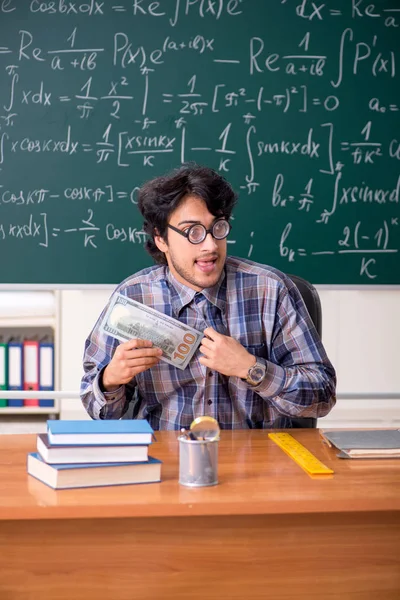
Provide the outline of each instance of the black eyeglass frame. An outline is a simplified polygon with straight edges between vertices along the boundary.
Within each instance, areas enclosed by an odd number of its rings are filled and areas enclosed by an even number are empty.
[[[196,245],[202,243],[206,238],[209,232],[213,238],[218,240],[222,240],[227,238],[232,228],[232,226],[228,220],[223,218],[217,220],[213,223],[212,227],[208,229],[200,223],[195,223],[188,228],[187,230],[183,231],[169,224],[166,226],[180,234],[184,237],[192,244]],[[228,230],[225,236],[219,238],[214,235],[213,231],[215,226],[222,221],[226,222],[228,226]],[[195,227],[202,227],[204,231],[204,237],[200,240],[196,242],[189,239],[190,231]]]

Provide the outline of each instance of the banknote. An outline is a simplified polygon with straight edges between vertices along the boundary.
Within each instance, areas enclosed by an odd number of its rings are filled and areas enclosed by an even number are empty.
[[[117,293],[111,303],[101,323],[101,329],[107,334],[123,342],[136,338],[151,340],[156,347],[161,348],[163,353],[160,359],[180,369],[185,369],[199,345],[203,337],[202,333],[175,319],[145,305]]]

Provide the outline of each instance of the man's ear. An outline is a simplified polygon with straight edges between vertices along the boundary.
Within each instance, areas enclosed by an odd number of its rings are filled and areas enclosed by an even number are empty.
[[[168,247],[167,243],[165,241],[159,234],[157,230],[155,230],[154,235],[154,241],[157,247],[160,251],[165,253],[167,251]]]

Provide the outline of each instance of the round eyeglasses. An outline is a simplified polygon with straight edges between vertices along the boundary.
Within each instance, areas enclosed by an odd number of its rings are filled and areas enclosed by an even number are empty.
[[[193,244],[199,244],[204,241],[208,233],[210,233],[214,239],[220,240],[224,239],[229,235],[231,228],[230,223],[224,219],[220,219],[215,221],[211,228],[207,229],[203,224],[194,224],[184,231],[181,230],[169,224],[166,226],[175,231],[188,239],[189,242]]]

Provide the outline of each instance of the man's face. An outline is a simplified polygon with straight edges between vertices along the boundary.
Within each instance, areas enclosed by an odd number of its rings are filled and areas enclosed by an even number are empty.
[[[214,239],[211,234],[207,234],[205,240],[198,244],[193,244],[177,232],[168,227],[167,232],[167,243],[160,237],[155,238],[157,246],[165,255],[171,272],[178,281],[197,291],[213,286],[218,282],[225,263],[227,243],[226,239],[220,240]],[[205,201],[196,196],[188,195],[170,216],[169,224],[185,232],[192,224],[203,224],[208,230],[217,218],[208,211]]]

